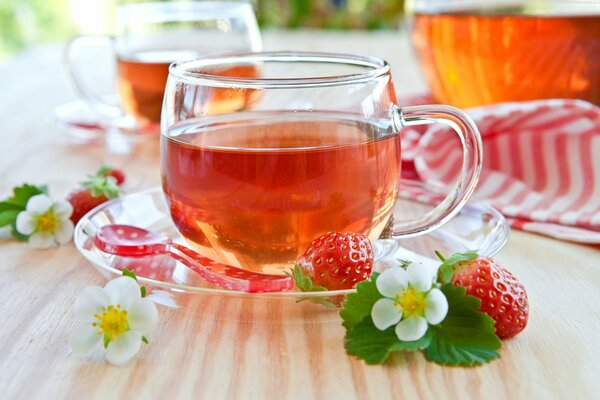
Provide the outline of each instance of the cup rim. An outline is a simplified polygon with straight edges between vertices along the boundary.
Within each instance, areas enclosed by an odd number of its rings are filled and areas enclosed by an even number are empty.
[[[121,5],[117,8],[117,12],[119,19],[127,19],[133,17],[151,21],[158,20],[169,20],[175,17],[180,17],[184,20],[189,19],[209,19],[219,17],[225,15],[234,16],[241,12],[253,12],[252,5],[246,0],[237,0],[235,1],[225,1],[177,2],[160,1],[154,2],[125,4]],[[188,13],[196,13],[191,15]]]
[[[172,63],[169,67],[169,75],[178,79],[194,84],[215,87],[231,87],[261,89],[280,88],[296,88],[322,86],[335,86],[362,83],[390,74],[390,65],[379,57],[339,53],[285,51],[271,51],[269,52],[232,52],[206,55],[192,60],[182,60]],[[191,68],[197,69],[209,66],[243,63],[281,62],[307,62],[350,65],[371,68],[365,72],[327,76],[271,78],[256,77],[232,77],[199,72],[190,72]]]

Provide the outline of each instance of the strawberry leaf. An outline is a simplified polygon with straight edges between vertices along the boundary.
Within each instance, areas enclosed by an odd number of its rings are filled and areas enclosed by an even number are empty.
[[[378,330],[374,325],[370,316],[367,316],[361,321],[353,326],[352,329],[348,330],[345,336],[345,345],[347,353],[362,359],[369,364],[380,364],[384,362],[391,352],[394,345],[399,341],[394,331],[393,327],[389,328],[384,331]]]
[[[129,277],[133,279],[137,282],[138,280],[136,275],[135,272],[132,271],[127,268],[123,268],[122,271],[122,276],[124,276]]]
[[[449,283],[440,288],[448,300],[449,307],[448,314],[441,324],[431,327],[432,339],[430,344],[425,351],[426,358],[439,364],[458,366],[470,366],[483,364],[500,357],[498,350],[501,346],[501,342],[495,334],[494,320],[482,312],[478,311],[481,304],[480,300],[475,297],[466,295],[466,288],[459,286],[455,287]]]
[[[100,166],[96,173],[96,176],[100,177],[105,176],[111,173],[113,169],[110,167],[106,165],[101,165],[103,166]]]
[[[343,308],[340,312],[340,316],[343,321],[342,325],[349,331],[366,317],[371,315],[371,310],[376,301],[384,297],[377,290],[375,282],[379,274],[374,271],[370,279],[359,283],[356,288],[356,293],[349,294]]]
[[[293,277],[296,287],[301,291],[306,292],[313,291],[313,283],[311,277],[305,274],[303,270],[297,263],[292,270],[291,276]]]
[[[451,280],[454,271],[454,267],[458,264],[463,262],[472,260],[478,256],[477,252],[471,251],[463,253],[455,253],[450,257],[446,259],[436,250],[436,255],[443,261],[438,270],[438,281],[443,284],[449,283]]]
[[[22,210],[17,209],[14,209],[10,210],[0,211],[0,227],[3,227],[8,225],[12,225],[16,220],[17,216]]]
[[[362,359],[369,364],[381,364],[387,359],[391,352],[400,350],[409,351],[414,351],[426,348],[430,343],[432,339],[432,335],[429,330],[420,340],[409,342],[404,342],[399,340],[395,332],[395,327],[393,326],[383,331],[376,328],[370,316],[367,316],[346,333],[345,340],[346,349],[348,354],[353,355]]]
[[[119,189],[116,183],[116,179],[111,176],[91,176],[86,179],[82,184],[83,187],[89,190],[93,197],[105,196],[107,198],[114,198],[119,196]]]
[[[311,277],[305,274],[303,269],[297,263],[292,270],[291,276],[293,277],[296,286],[300,291],[305,292],[321,292],[328,291],[328,289],[322,286],[314,286]],[[320,296],[318,297],[309,297],[297,299],[297,303],[304,301],[309,301],[316,304],[320,304],[326,307],[331,308],[335,308],[336,306],[329,297]]]
[[[32,197],[39,194],[47,194],[48,191],[47,186],[38,186],[27,184],[23,184],[23,185],[13,188],[13,195],[1,203],[0,210],[15,209],[15,206],[20,208],[22,211],[26,207],[28,200]]]
[[[25,207],[17,204],[6,201],[2,201],[4,202],[0,202],[0,213],[3,212],[7,211],[16,210],[21,211],[25,209]]]

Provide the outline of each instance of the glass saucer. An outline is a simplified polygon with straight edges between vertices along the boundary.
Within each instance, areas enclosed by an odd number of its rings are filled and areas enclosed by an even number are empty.
[[[157,187],[106,202],[90,212],[77,224],[74,234],[74,242],[79,252],[108,280],[119,276],[124,267],[134,271],[140,283],[147,286],[155,302],[187,312],[206,314],[208,312],[221,319],[276,322],[280,321],[291,322],[338,320],[336,309],[331,309],[307,300],[326,297],[339,299],[355,290],[343,290],[311,293],[294,291],[250,294],[223,289],[207,282],[184,266],[166,256],[128,258],[106,254],[95,247],[94,238],[99,228],[108,224],[130,224],[163,234],[180,243],[184,243],[173,225],[161,188]],[[410,238],[398,238],[379,240],[375,243],[375,270],[385,268],[386,261],[398,258],[440,264],[435,260],[434,249],[446,254],[468,250],[478,250],[481,255],[492,256],[502,249],[508,239],[508,226],[503,216],[489,205],[476,200],[470,200],[459,214],[445,225],[432,233]],[[428,212],[433,207],[425,202],[403,198],[398,201],[394,214],[395,218]],[[440,195],[436,190],[414,181],[403,181],[400,186],[407,189],[405,193],[427,193],[431,195]]]
[[[59,128],[68,142],[77,145],[95,145],[104,147],[109,151],[119,153],[127,153],[132,146],[142,144],[146,141],[158,141],[160,130],[158,125],[144,128],[139,127],[131,117],[115,116],[103,115],[93,110],[88,103],[81,99],[58,106],[54,111],[54,122]]]

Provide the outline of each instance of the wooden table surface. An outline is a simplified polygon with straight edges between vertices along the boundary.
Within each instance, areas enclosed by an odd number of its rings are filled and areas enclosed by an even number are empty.
[[[301,322],[267,322],[255,316],[263,315],[263,306],[282,317],[289,305],[267,304],[242,305],[242,319],[214,318],[223,311],[218,305],[186,312],[160,308],[160,325],[151,341],[129,365],[120,368],[106,364],[101,353],[83,359],[70,353],[67,340],[74,325],[73,304],[78,293],[89,284],[104,285],[104,279],[78,253],[73,244],[50,250],[31,250],[27,244],[0,240],[0,399],[66,398],[71,399],[144,398],[256,398],[389,399],[393,398],[546,399],[584,399],[600,397],[600,247],[576,245],[513,230],[509,243],[497,258],[519,276],[528,290],[531,311],[528,327],[521,335],[504,343],[500,360],[479,368],[448,368],[426,362],[422,354],[396,355],[385,366],[369,366],[344,354],[343,330],[335,313]],[[108,155],[101,148],[68,146],[52,121],[52,108],[72,99],[60,72],[61,47],[53,46],[28,50],[0,68],[0,195],[6,196],[12,187],[23,182],[47,183],[55,197],[62,197],[86,174],[103,162],[124,167],[138,188],[159,184],[157,146],[145,147],[130,155]],[[265,49],[305,49],[367,53],[385,57],[393,66],[395,83],[400,94],[423,90],[424,85],[404,36],[397,32],[383,33],[266,32]]]

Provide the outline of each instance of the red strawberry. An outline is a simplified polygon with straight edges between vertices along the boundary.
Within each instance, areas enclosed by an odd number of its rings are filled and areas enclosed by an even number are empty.
[[[296,279],[297,286],[304,291],[312,291],[316,285],[331,290],[348,289],[353,287],[358,283],[370,277],[373,265],[373,252],[371,243],[366,236],[356,233],[337,233],[333,232],[324,235],[314,240],[305,252],[297,261],[297,267],[294,274],[295,277],[304,275],[312,280],[307,289],[305,279]],[[298,266],[303,274],[298,274]]]
[[[482,300],[480,309],[494,319],[497,336],[503,339],[513,337],[522,331],[527,325],[529,311],[527,294],[523,285],[515,276],[491,258],[478,256],[468,260],[460,261],[452,265],[452,273],[451,284],[464,286],[468,295],[474,296]]]
[[[112,198],[119,196],[119,191],[112,177],[100,176],[95,176],[89,178],[82,183],[83,188],[77,189],[69,194],[67,199],[71,204],[73,208],[73,212],[70,219],[75,224],[88,212],[97,206]]]
[[[119,169],[114,168],[107,166],[103,166],[97,171],[96,176],[105,176],[103,177],[111,176],[116,179],[116,183],[119,187],[120,186],[125,182],[125,175],[123,171]]]

